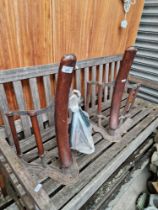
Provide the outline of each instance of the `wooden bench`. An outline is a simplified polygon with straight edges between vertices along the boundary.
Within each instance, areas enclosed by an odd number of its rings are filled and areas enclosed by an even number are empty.
[[[47,177],[38,180],[32,176],[24,165],[22,160],[16,156],[13,145],[12,136],[5,113],[10,111],[6,93],[7,92],[6,85],[8,82],[13,89],[17,104],[19,110],[26,110],[26,105],[23,81],[27,81],[29,85],[29,89],[32,97],[33,109],[41,109],[39,88],[38,87],[38,78],[41,78],[44,91],[44,99],[47,106],[54,103],[54,94],[52,91],[52,86],[55,87],[58,70],[58,64],[50,65],[22,68],[0,71],[0,103],[1,113],[4,123],[6,136],[8,143],[5,138],[0,138],[0,163],[7,178],[15,191],[21,206],[24,206],[28,209],[35,209],[35,206],[42,210],[47,209],[52,209],[75,210],[79,209],[116,170],[135,150],[145,142],[147,138],[154,130],[158,125],[158,109],[152,105],[143,102],[139,100],[131,111],[132,122],[126,134],[123,134],[121,142],[117,143],[112,143],[107,141],[98,133],[93,133],[96,152],[90,155],[77,154],[77,161],[80,173],[78,181],[72,185],[65,186]],[[122,55],[116,55],[118,56],[102,57],[77,62],[78,67],[75,71],[72,87],[81,90],[84,101],[86,96],[86,85],[88,80],[111,82],[115,80],[119,68]],[[46,154],[47,161],[51,166],[56,165],[58,160],[54,128],[54,122],[53,109],[48,113],[42,113],[38,118],[42,138],[47,155]],[[39,161],[35,140],[31,128],[31,124],[28,116],[22,116],[14,122],[17,124],[17,132],[22,133],[20,143],[24,158],[30,163],[35,163]],[[109,115],[111,99],[113,89],[105,87],[103,100],[104,104],[102,112],[108,117]],[[92,101],[96,101],[97,97],[96,90],[94,87],[92,93]],[[127,96],[125,95],[122,100],[121,111],[125,105]],[[96,105],[92,103],[91,110],[95,111]],[[39,182],[43,187],[38,191]],[[107,127],[107,121],[104,121],[104,127]]]

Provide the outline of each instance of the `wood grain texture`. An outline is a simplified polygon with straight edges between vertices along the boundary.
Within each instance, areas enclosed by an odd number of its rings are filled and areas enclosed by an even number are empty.
[[[69,0],[65,1],[61,0],[26,0],[0,0],[0,44],[1,48],[0,55],[0,70],[12,69],[13,68],[27,66],[39,65],[51,63],[58,63],[63,54],[68,53],[75,53],[78,60],[110,55],[122,54],[127,47],[134,44],[139,23],[144,4],[144,0],[140,0],[135,3],[137,4],[132,6],[127,16],[128,24],[128,28],[124,30],[120,28],[120,22],[124,17],[123,6],[121,0]],[[22,81],[23,90],[26,101],[26,107],[31,108],[33,107],[30,91],[28,85],[28,81]],[[17,108],[17,103],[13,95],[12,86],[7,84],[7,97],[9,102],[9,106],[13,109]],[[46,103],[42,98],[44,95],[44,91],[43,82],[38,78],[38,87],[42,97],[40,98],[41,106],[44,107]],[[54,82],[51,80],[52,87],[54,87]]]
[[[123,6],[121,0],[79,0],[67,0],[66,2],[62,0],[29,0],[25,1],[19,0],[0,0],[0,43],[1,47],[0,58],[0,68],[4,69],[25,66],[35,65],[58,62],[63,54],[72,52],[76,54],[78,58],[78,60],[93,57],[123,53],[126,48],[131,45],[134,44],[142,10],[143,8],[144,0],[140,0],[135,3],[137,4],[132,6],[127,16],[128,23],[128,27],[125,31],[120,28],[120,22],[124,17]]]

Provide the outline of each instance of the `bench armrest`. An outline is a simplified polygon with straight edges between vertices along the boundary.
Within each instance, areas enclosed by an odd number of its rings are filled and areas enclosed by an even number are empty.
[[[0,139],[0,151],[3,155],[9,165],[13,171],[19,182],[20,183],[31,198],[36,206],[41,210],[47,210],[45,209],[52,210],[56,210],[55,206],[50,202],[50,199],[47,194],[42,188],[37,192],[35,192],[35,187],[36,189],[37,183],[33,179],[28,171],[24,166],[21,161],[16,155],[9,145],[8,144],[5,139]]]

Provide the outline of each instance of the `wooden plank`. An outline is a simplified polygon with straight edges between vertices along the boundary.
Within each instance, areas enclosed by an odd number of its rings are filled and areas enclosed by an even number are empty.
[[[5,129],[6,135],[8,138],[10,144],[13,145],[13,139],[9,124],[8,120],[5,114],[5,113],[9,111],[7,99],[5,91],[3,84],[0,84],[0,109],[3,120],[5,125]]]
[[[118,73],[120,68],[120,61],[117,61],[116,64],[116,77]]]
[[[91,155],[87,157],[87,155],[83,155],[77,159],[77,160],[79,167],[80,171],[86,164],[87,166],[89,162],[92,162],[93,158],[96,159],[97,155],[99,158],[99,153],[102,153],[103,149],[105,152],[106,144],[108,145],[108,147],[112,144],[103,140],[102,141],[102,136],[100,134],[96,133],[93,135],[94,142],[96,142],[100,141],[96,146],[95,144],[96,152]],[[150,110],[146,110],[143,112],[137,115],[134,115],[140,112],[141,108],[139,106],[139,108],[132,110],[131,115],[132,116],[135,116],[132,122],[129,128],[129,129],[139,122],[139,121],[150,113]],[[56,184],[53,180],[48,181],[50,182],[44,184],[44,189],[46,189],[47,193],[50,194],[54,192],[57,188],[60,188],[60,184]],[[107,124],[107,122],[105,122],[105,127]],[[50,153],[52,152],[51,150]]]
[[[25,106],[23,91],[21,81],[15,81],[17,82],[13,82],[14,91],[16,96],[16,99],[20,110],[26,110],[26,104]],[[31,126],[28,116],[21,116],[21,120],[23,128],[24,133],[26,138],[30,136],[31,135],[30,124]]]
[[[35,138],[33,134],[32,136],[26,139],[21,140],[20,142],[21,144],[21,148],[22,152],[25,152],[36,146]],[[41,133],[43,143],[44,142],[49,139],[53,137],[55,135],[55,131],[54,127],[50,127],[46,129],[44,129]]]
[[[95,144],[96,149],[95,153],[89,156],[85,155],[80,156],[77,160],[79,167],[80,170],[86,165],[90,162],[92,162],[93,158],[96,159],[97,154],[99,157],[99,153],[102,153],[102,150],[105,150],[106,142],[107,141],[103,140],[102,140],[102,136],[100,134],[96,133],[95,133],[93,137],[95,143],[96,142],[101,141],[96,146]],[[143,118],[149,114],[150,112],[150,110],[145,110],[144,112],[137,115],[136,114],[140,112],[141,108],[139,107],[137,108],[132,110],[131,114],[131,118],[133,116],[135,116],[132,123],[131,123],[130,127],[132,127]],[[44,184],[44,189],[46,189],[47,193],[50,194],[54,192],[58,188],[60,188],[60,184],[55,183],[53,180],[49,180],[49,182]],[[107,114],[109,114],[109,110],[106,110]],[[105,127],[107,124],[107,122],[105,122]],[[112,143],[108,144],[110,146],[111,144]],[[52,153],[52,150],[49,152]],[[122,110],[123,112],[123,107]],[[103,141],[103,143],[101,142]]]
[[[104,80],[107,84],[108,83],[109,77],[109,63],[107,63],[105,67],[105,73],[104,77],[105,76]],[[109,87],[105,86],[104,91],[104,103],[108,102],[107,101],[108,93],[108,88]]]
[[[87,81],[89,81],[89,69],[87,66],[84,70],[84,102],[86,102],[86,98],[87,88]]]
[[[122,164],[102,185],[94,194],[84,205],[82,208],[83,210],[85,206],[90,206],[90,209],[97,210],[98,210],[102,207],[103,209],[104,204],[107,203],[108,203],[109,198],[111,201],[111,197],[114,192],[118,189],[119,189],[123,182],[126,177],[127,179],[127,176],[131,176],[132,171],[135,171],[135,166],[137,169],[138,167],[141,172],[142,168],[142,167],[140,169],[140,162],[142,166],[143,165],[143,169],[149,163],[151,155],[151,148],[153,145],[153,139],[149,139],[148,137],[148,140],[143,143],[128,159],[126,159],[125,163]],[[108,188],[106,187],[109,186]],[[119,177],[118,175],[119,173]]]
[[[46,98],[46,103],[48,107],[52,102],[54,106],[54,96],[52,96],[51,91],[51,87],[50,76],[44,76],[43,79],[45,92]],[[49,123],[50,126],[54,125],[54,107],[53,105],[52,111],[48,113],[48,117]]]
[[[16,69],[1,70],[0,73],[0,83],[12,82],[14,81],[26,79],[43,76],[54,74],[56,74],[58,71],[58,64],[50,64],[46,65],[43,65],[27,67],[15,68]],[[78,61],[77,64],[78,68],[84,68],[96,65],[100,65],[111,62],[121,60],[123,56],[121,55],[118,55],[114,56],[100,57]]]
[[[111,67],[110,73],[111,75],[110,81],[113,82],[114,80],[114,76],[115,66],[115,62],[112,62]],[[110,89],[110,101],[112,99],[113,91],[113,86],[111,86]]]
[[[103,65],[99,65],[99,78],[98,82],[101,83],[102,83],[103,79]]]
[[[158,90],[158,83],[150,80],[145,79],[140,77],[136,77],[132,75],[129,75],[128,80],[129,80],[136,83],[140,83],[145,86],[151,88]]]
[[[53,152],[57,149],[55,148],[54,148],[56,145],[55,137],[54,137],[48,141],[44,142],[44,146],[45,150],[49,150],[47,152],[47,159],[50,155],[51,158],[55,152]],[[34,145],[31,145],[33,149],[29,150],[31,151],[26,152],[24,156],[26,160],[30,162],[31,160],[36,158],[38,157],[37,148],[34,148]],[[131,114],[131,117],[141,110],[140,106],[139,108],[133,109],[130,114]],[[99,140],[101,140],[101,138],[102,138],[100,134],[97,133],[93,135],[94,142],[96,143],[98,139],[98,135],[100,136]],[[102,113],[104,116],[108,116],[110,112],[110,111],[111,110],[107,109]],[[124,108],[122,107],[125,105],[125,101],[123,101],[123,103],[121,105],[121,110],[122,112]],[[105,123],[103,120],[103,123],[104,127],[108,125],[106,124],[109,122],[105,121]],[[149,112],[149,110],[146,110],[146,116]],[[26,149],[26,147],[25,145],[24,147],[22,143],[22,148]],[[134,121],[136,123],[137,123],[137,119],[136,117]],[[141,119],[139,118],[138,118],[139,121]],[[85,157],[88,159],[86,155]],[[84,162],[86,163],[86,159]],[[130,125],[133,126],[133,124]],[[53,187],[52,187],[53,189],[55,188]],[[53,148],[53,151],[52,149]]]
[[[81,91],[81,69],[77,69],[75,72],[76,88],[77,90]]]
[[[96,101],[96,85],[92,85],[92,109],[95,105]],[[96,82],[96,66],[92,66],[92,81],[95,82]]]
[[[62,210],[78,210],[94,193],[118,168],[137,148],[141,145],[158,125],[158,119],[157,119],[154,121],[142,132],[124,149],[111,161],[110,161],[108,165],[87,184],[86,187],[83,188],[67,205],[62,208]]]
[[[17,178],[13,172],[9,164],[5,161],[5,162],[4,164],[4,160],[2,166],[7,173],[7,175],[8,179],[9,179],[14,187],[14,191],[16,191],[13,193],[17,193],[17,194],[27,207],[30,210],[34,210],[34,206],[31,199],[30,198],[26,193],[24,189],[20,183],[19,185],[19,182]],[[2,155],[0,159],[3,158],[4,158]],[[12,194],[9,195],[13,196]],[[14,197],[13,198],[14,200]]]
[[[38,88],[37,83],[37,79],[35,78],[31,78],[30,80],[29,78],[29,83],[31,91],[32,99],[34,107],[35,110],[40,109],[40,101]],[[41,115],[38,116],[39,127],[40,125],[40,129],[42,132],[43,126],[43,119]]]
[[[56,209],[52,202],[50,207],[50,200],[48,196],[45,191],[41,188],[38,192],[34,190],[36,189],[37,184],[32,178],[28,171],[22,164],[20,160],[4,139],[1,139],[0,148],[1,153],[3,154],[7,162],[10,166],[20,183],[28,194],[29,194],[32,199],[37,207],[41,210],[45,210],[47,209],[54,210]]]
[[[111,161],[113,157],[119,153],[122,149],[128,145],[131,141],[132,140],[137,137],[140,133],[142,131],[153,121],[157,117],[158,113],[156,110],[155,112],[154,112],[148,116],[130,131],[125,135],[123,137],[121,142],[115,144],[107,150],[101,155],[93,162],[83,171],[80,173],[79,177],[79,181],[72,186],[67,186],[65,187],[55,195],[52,199],[58,208],[60,208],[75,194],[83,188],[85,184],[87,184],[89,180],[93,178],[101,169],[103,167]],[[155,122],[154,126],[156,125],[157,127],[157,123],[158,120],[156,120],[156,124]],[[151,134],[152,130],[150,130],[150,132]]]

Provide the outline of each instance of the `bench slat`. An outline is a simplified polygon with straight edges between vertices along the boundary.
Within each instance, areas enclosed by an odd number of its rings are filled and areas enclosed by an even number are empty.
[[[28,171],[21,162],[21,161],[16,155],[13,150],[12,150],[4,139],[2,139],[1,142],[0,147],[0,151],[4,156],[5,157],[7,162],[13,171],[17,178],[19,182],[23,187],[24,189],[29,195],[34,202],[37,207],[41,210],[45,210],[47,209],[52,210],[56,210],[55,205],[54,207],[53,202],[51,208],[50,206],[50,200],[48,196],[45,191],[41,188],[37,193],[35,190],[35,186],[36,188],[37,184]]]
[[[81,69],[77,69],[75,72],[76,82],[76,89],[80,91],[81,91]]]
[[[89,81],[89,69],[87,66],[84,70],[84,100],[86,103],[86,99],[87,87],[87,81]]]
[[[76,210],[80,208],[96,191],[107,179],[111,176],[126,159],[144,142],[151,133],[151,130],[153,130],[157,127],[158,119],[157,119],[150,124],[148,128],[143,131],[131,142],[130,142],[129,146],[124,148],[115,158],[111,160],[109,164],[93,178],[77,195],[63,208],[61,209],[64,210]],[[110,150],[109,152],[109,156],[111,156],[110,154]]]
[[[99,68],[99,83],[102,83],[103,77],[103,65],[100,65]]]
[[[115,62],[112,62],[111,67],[111,72],[110,70],[111,74],[110,77],[110,81],[113,82],[114,80],[114,76],[115,66]],[[113,86],[111,86],[110,89],[110,101],[112,99],[113,91]]]
[[[49,75],[58,73],[58,65],[56,64],[46,64],[48,65],[44,65],[25,67],[17,68],[13,69],[3,70],[0,71],[0,83],[4,83],[27,79],[37,77]],[[116,61],[122,60],[123,55],[117,55],[115,56],[101,57],[95,58],[79,61],[77,63],[78,68],[84,68],[96,65],[99,65],[111,62]]]
[[[51,103],[54,103],[54,98],[51,93],[51,87],[50,76],[44,76],[43,79],[45,92],[46,98],[46,103],[48,107]],[[49,125],[51,126],[54,125],[54,106],[51,113],[50,111],[48,114]]]
[[[21,81],[15,81],[17,82],[13,82],[13,85],[16,97],[17,102],[20,110],[26,110],[26,105],[24,101],[24,97],[23,92]],[[21,116],[21,119],[24,132],[25,136],[26,137],[27,137],[31,136],[30,123],[28,116]]]
[[[141,136],[142,137],[144,135],[139,133],[144,132],[144,129],[148,126],[153,122],[154,127],[158,127],[157,126],[158,119],[156,119],[158,115],[158,111],[153,111],[151,114],[146,117],[137,125],[125,135],[124,135],[120,143],[115,144],[111,147],[105,152],[101,155],[93,162],[83,171],[80,173],[79,177],[79,181],[72,186],[66,186],[62,189],[56,194],[52,197],[52,200],[58,208],[60,208],[69,200],[70,200],[73,195],[81,190],[89,181],[90,180],[104,167],[110,164],[108,164],[113,158],[114,157],[134,139],[139,135],[140,134]],[[151,133],[151,130],[147,129],[148,135],[152,134]],[[145,136],[141,139],[143,141],[149,136]]]
[[[105,76],[104,80],[107,84],[108,83],[109,73],[109,63],[107,63],[105,67],[105,73],[104,77]],[[106,103],[108,95],[108,88],[109,87],[105,86],[104,91],[104,103]]]
[[[94,85],[92,85],[92,107],[94,107],[96,102],[96,86]],[[92,66],[92,81],[95,82],[96,82],[96,66]]]
[[[5,113],[9,111],[7,99],[5,91],[4,86],[3,84],[0,84],[0,109],[3,120],[5,125],[5,129],[6,135],[8,138],[10,144],[12,145],[13,143],[13,139],[10,128],[8,120],[5,114]]]
[[[116,64],[116,77],[118,73],[120,68],[120,61],[117,61]]]
[[[30,81],[29,82],[31,91],[32,99],[34,107],[34,109],[40,109],[40,101],[38,88],[37,84],[37,80],[36,78],[32,78],[28,80]],[[41,115],[38,116],[39,127],[40,125],[40,130],[44,129],[43,128],[43,119]]]

